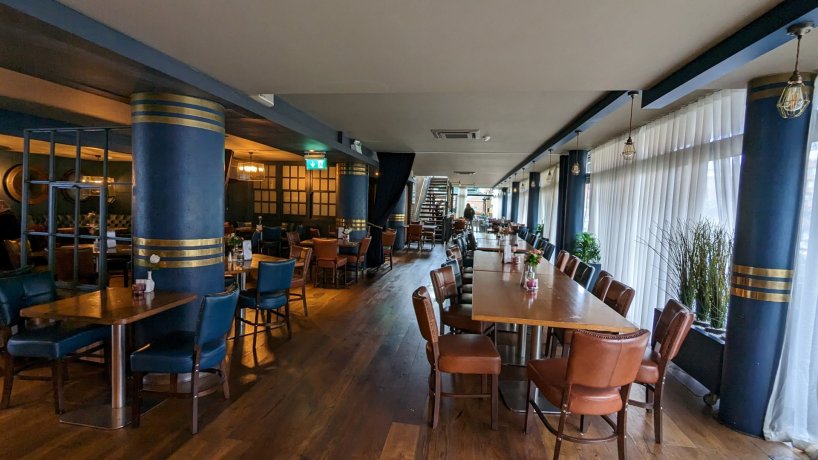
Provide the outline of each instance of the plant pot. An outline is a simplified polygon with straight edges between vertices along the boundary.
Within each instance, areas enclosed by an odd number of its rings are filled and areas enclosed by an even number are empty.
[[[707,326],[709,327],[704,327],[704,330],[709,333],[719,336],[722,336],[726,334],[726,328],[721,328],[711,327]]]
[[[706,328],[710,326],[710,322],[708,321],[698,320],[694,320],[694,325],[702,328]]]

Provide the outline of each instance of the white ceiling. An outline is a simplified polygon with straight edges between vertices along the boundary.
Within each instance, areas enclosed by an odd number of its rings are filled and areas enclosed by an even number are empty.
[[[486,0],[413,1],[381,0],[307,0],[295,2],[192,0],[61,0],[65,4],[174,57],[248,94],[274,93],[378,151],[418,151],[415,173],[449,175],[454,170],[471,169],[479,172],[472,177],[477,185],[490,185],[607,90],[645,89],[776,4],[780,0],[689,0],[682,2],[647,0],[621,0],[616,2],[519,0],[512,3]],[[742,87],[749,76],[791,69],[792,45],[787,45],[710,87]],[[481,129],[491,142],[433,140],[431,128]],[[621,110],[600,125],[599,135],[626,130],[627,118]],[[805,65],[818,66],[818,37],[808,36],[804,43]],[[663,112],[638,112],[636,119],[645,121]]]

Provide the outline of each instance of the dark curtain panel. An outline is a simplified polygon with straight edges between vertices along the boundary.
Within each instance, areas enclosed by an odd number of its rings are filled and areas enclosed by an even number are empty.
[[[380,171],[374,204],[369,209],[369,222],[385,228],[389,216],[397,203],[408,181],[415,156],[415,152],[405,153],[378,152],[379,166]],[[382,230],[372,227],[371,232],[372,239],[367,255],[367,267],[378,267],[383,263]]]

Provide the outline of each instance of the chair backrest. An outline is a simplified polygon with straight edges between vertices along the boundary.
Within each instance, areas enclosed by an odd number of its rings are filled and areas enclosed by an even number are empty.
[[[313,249],[305,247],[295,246],[297,254],[294,254],[292,247],[290,253],[290,257],[299,261],[303,262],[303,266],[300,271],[302,277],[309,273],[309,271],[312,259],[312,255]]]
[[[338,240],[335,238],[314,238],[313,242],[316,260],[335,260],[338,252]]]
[[[619,313],[621,316],[626,317],[635,295],[635,290],[627,285],[616,280],[613,280],[609,288],[603,301],[610,307]]]
[[[546,242],[542,250],[543,252],[543,258],[550,261],[554,253],[555,249],[555,245],[552,244],[548,242]]]
[[[459,246],[451,246],[451,247],[447,249],[447,256],[453,258],[457,261],[458,265],[462,266],[463,262],[463,259],[462,252]]]
[[[272,242],[281,240],[281,227],[275,226],[277,227],[262,226],[262,237],[263,241],[268,242]]]
[[[689,311],[683,310],[678,312],[669,324],[664,337],[659,339],[660,345],[659,353],[661,362],[665,364],[676,357],[690,330],[695,318],[694,314]]]
[[[458,294],[457,284],[452,266],[447,266],[442,268],[431,270],[430,275],[437,303],[441,308],[447,299],[451,301],[455,300]]]
[[[297,259],[301,257],[302,251],[302,250],[306,248],[298,245],[290,245],[289,248],[289,257]]]
[[[619,387],[633,383],[641,364],[649,338],[649,332],[643,329],[636,332],[627,334],[608,334],[579,330],[574,333],[568,360],[566,376],[566,382],[570,385],[580,385],[593,388],[610,388]]]
[[[310,228],[309,231],[310,237],[313,238],[319,238],[321,237],[320,230],[317,228]]]
[[[593,295],[599,299],[604,301],[613,279],[607,272],[601,271],[599,276],[592,290]]]
[[[299,232],[295,231],[288,231],[287,234],[287,238],[288,244],[289,246],[298,245],[300,244],[300,236]]]
[[[421,237],[422,233],[422,224],[417,223],[417,224],[412,223],[408,227],[408,231],[407,229],[408,237],[411,239],[415,238],[418,239]]]
[[[475,250],[477,246],[476,238],[472,232],[469,232],[467,236],[468,241],[467,248],[471,250]]]
[[[565,265],[564,269],[562,271],[569,277],[573,278],[581,262],[579,258],[570,254],[568,261]]]
[[[397,232],[395,231],[385,231],[382,235],[382,246],[391,248],[394,244],[396,240]]]
[[[566,265],[571,255],[565,250],[560,250],[558,254],[554,265],[559,271],[564,271]]]
[[[448,258],[442,265],[441,263],[441,268],[448,266],[451,266],[454,273],[456,283],[458,290],[462,290],[462,276],[457,260],[453,258]]]
[[[419,328],[422,336],[427,342],[431,343],[434,351],[434,358],[437,359],[437,345],[439,338],[439,332],[432,302],[430,296],[426,287],[420,287],[414,291],[412,297],[414,310]]]
[[[535,249],[544,250],[545,246],[546,246],[547,242],[545,239],[537,237],[539,238],[536,240],[534,245]]]
[[[453,229],[459,231],[464,230],[466,225],[466,223],[465,219],[459,218],[453,222]]]
[[[573,279],[584,288],[587,290],[594,273],[595,269],[594,267],[584,262],[580,261]]]
[[[230,330],[234,318],[239,295],[239,291],[235,284],[234,284],[225,292],[215,294],[205,295],[202,300],[197,323],[195,345],[202,345],[219,340],[223,341]]]
[[[251,249],[253,253],[257,253],[260,252],[260,242],[262,238],[262,233],[257,231],[254,231],[251,237]]]
[[[289,259],[284,261],[266,262],[259,262],[258,271],[257,291],[259,295],[278,293],[289,289],[292,282],[296,259]]]
[[[60,281],[73,281],[73,250],[73,246],[63,246],[57,248],[55,252],[56,256],[56,278]],[[97,257],[93,252],[92,248],[88,247],[83,247],[78,249],[77,253],[79,264],[79,269],[77,275],[80,281],[95,277],[96,273],[95,261]]]
[[[57,298],[55,283],[51,272],[37,272],[12,277],[0,278],[0,327],[11,327],[21,324],[19,313],[21,309],[30,306],[53,301]]]
[[[365,257],[371,242],[372,236],[366,236],[360,240],[358,248],[357,256],[360,261],[360,257]]]
[[[657,342],[661,342],[667,336],[671,321],[675,318],[678,313],[691,311],[675,299],[669,299],[666,303],[664,308],[654,328],[651,343],[651,347],[654,348]]]

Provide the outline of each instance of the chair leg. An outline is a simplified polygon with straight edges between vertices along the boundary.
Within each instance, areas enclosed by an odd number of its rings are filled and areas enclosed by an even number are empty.
[[[492,430],[499,430],[499,387],[498,389],[499,381],[499,374],[491,376],[491,408]]]
[[[225,356],[220,365],[220,369],[222,380],[222,384],[224,399],[228,400],[230,399],[229,378],[229,357]]]
[[[252,348],[254,351],[256,350],[258,329],[259,315],[260,314],[258,309],[255,309],[254,316],[253,333]]]
[[[59,415],[63,410],[63,376],[64,378],[63,369],[63,362],[61,359],[52,360],[52,382],[54,397],[55,412]]]
[[[532,385],[531,384],[531,380],[528,380],[527,385],[526,396],[527,398],[526,403],[526,407],[524,423],[524,431],[523,429],[524,434],[527,434],[530,416],[531,408],[531,402],[534,398]]]
[[[142,383],[143,378],[143,374],[134,372],[132,376],[132,425],[134,428],[139,427],[141,418]]]
[[[663,410],[662,405],[663,387],[664,379],[662,379],[656,384],[653,397],[654,425],[655,441],[658,445],[662,443],[662,412]]]
[[[290,308],[289,299],[285,305],[285,319],[287,331],[287,334],[288,340],[292,338],[292,331],[290,317]]]
[[[434,371],[434,376],[435,382],[433,398],[433,405],[432,420],[431,425],[433,429],[438,425],[439,417],[440,404],[441,394],[441,388],[442,384],[441,379],[440,372]]]
[[[618,456],[619,460],[624,460],[626,457],[626,438],[627,428],[626,423],[627,407],[626,403],[625,406],[617,414],[617,438]]]
[[[192,374],[191,386],[192,398],[192,426],[191,430],[194,435],[198,433],[198,419],[199,381],[199,377],[198,362]]]
[[[580,427],[580,432],[583,433],[585,432],[585,417],[584,415],[580,415],[580,422],[579,429]]]
[[[303,306],[305,318],[307,315],[308,317],[307,295],[306,297],[306,280],[305,282],[301,287],[301,291]]]
[[[553,460],[558,460],[560,451],[567,415],[567,410],[566,406],[563,406],[560,413],[560,417],[555,443]]]
[[[4,351],[4,382],[2,400],[0,404],[4,410],[10,406],[10,399],[12,390],[14,375],[14,358],[8,353]]]

